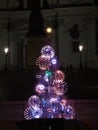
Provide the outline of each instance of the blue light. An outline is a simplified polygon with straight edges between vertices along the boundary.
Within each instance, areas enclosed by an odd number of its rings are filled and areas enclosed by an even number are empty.
[[[45,72],[46,77],[47,76],[52,76],[52,72],[47,70]]]

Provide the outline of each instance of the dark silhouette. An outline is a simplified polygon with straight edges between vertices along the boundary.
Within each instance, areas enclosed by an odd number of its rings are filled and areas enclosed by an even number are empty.
[[[78,24],[74,24],[70,30],[69,30],[71,37],[75,40],[77,40],[79,37],[79,33]]]

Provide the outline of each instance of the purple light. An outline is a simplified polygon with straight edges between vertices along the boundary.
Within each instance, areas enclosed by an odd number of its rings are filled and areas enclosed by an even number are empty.
[[[52,98],[49,100],[51,104],[52,103],[55,102],[53,103],[57,102],[57,98]]]
[[[47,83],[49,80],[47,74],[45,77],[44,75],[44,79]]]
[[[30,106],[35,105],[33,106],[38,106],[39,108],[40,102],[40,98],[38,96],[34,95],[30,97],[28,101],[28,105]]]
[[[35,90],[37,94],[30,97],[28,101],[27,107],[24,112],[24,116],[26,120],[37,118],[58,118],[73,119],[75,116],[75,112],[73,108],[74,107],[69,106],[66,99],[64,98],[65,92],[65,88],[67,88],[67,84],[65,82],[65,75],[63,71],[59,70],[57,70],[57,65],[55,64],[58,64],[57,58],[56,58],[54,50],[51,46],[47,45],[41,49],[41,57],[40,55],[36,62],[36,65],[38,65],[40,69],[40,74],[35,77],[39,80],[36,86],[35,85]]]
[[[57,64],[57,60],[56,59],[52,59],[51,62],[54,66],[55,65]]]
[[[44,93],[45,91],[45,86],[42,84],[38,84],[36,87],[36,92],[40,93]]]
[[[36,86],[41,90],[44,90],[45,88],[46,87],[42,84],[40,84]]]
[[[68,119],[73,119],[75,115],[75,113],[73,107],[72,107],[68,105],[69,106],[66,106],[64,111],[65,115],[65,118]]]
[[[24,112],[24,115],[27,120],[36,118],[40,118],[41,117],[43,113],[42,109],[38,108],[40,107],[31,106],[27,108],[26,108]]]
[[[47,45],[45,46],[41,49],[41,54],[47,56],[51,58],[53,58],[55,54],[54,50],[51,46]]]

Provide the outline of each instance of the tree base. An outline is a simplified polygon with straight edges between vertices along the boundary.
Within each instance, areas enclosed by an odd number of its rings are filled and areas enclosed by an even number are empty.
[[[37,119],[29,120],[25,120],[18,122],[17,121],[17,126],[19,129],[20,130],[60,130],[58,129],[63,130],[81,130],[79,129],[84,130],[90,130],[87,125],[83,122],[79,120],[74,120],[76,119],[72,120],[66,120],[62,118],[55,118],[50,119]]]

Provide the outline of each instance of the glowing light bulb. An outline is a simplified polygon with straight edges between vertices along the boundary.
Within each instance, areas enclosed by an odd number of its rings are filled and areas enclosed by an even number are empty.
[[[48,27],[47,26],[46,31],[48,34],[52,33],[52,28],[51,27]]]

